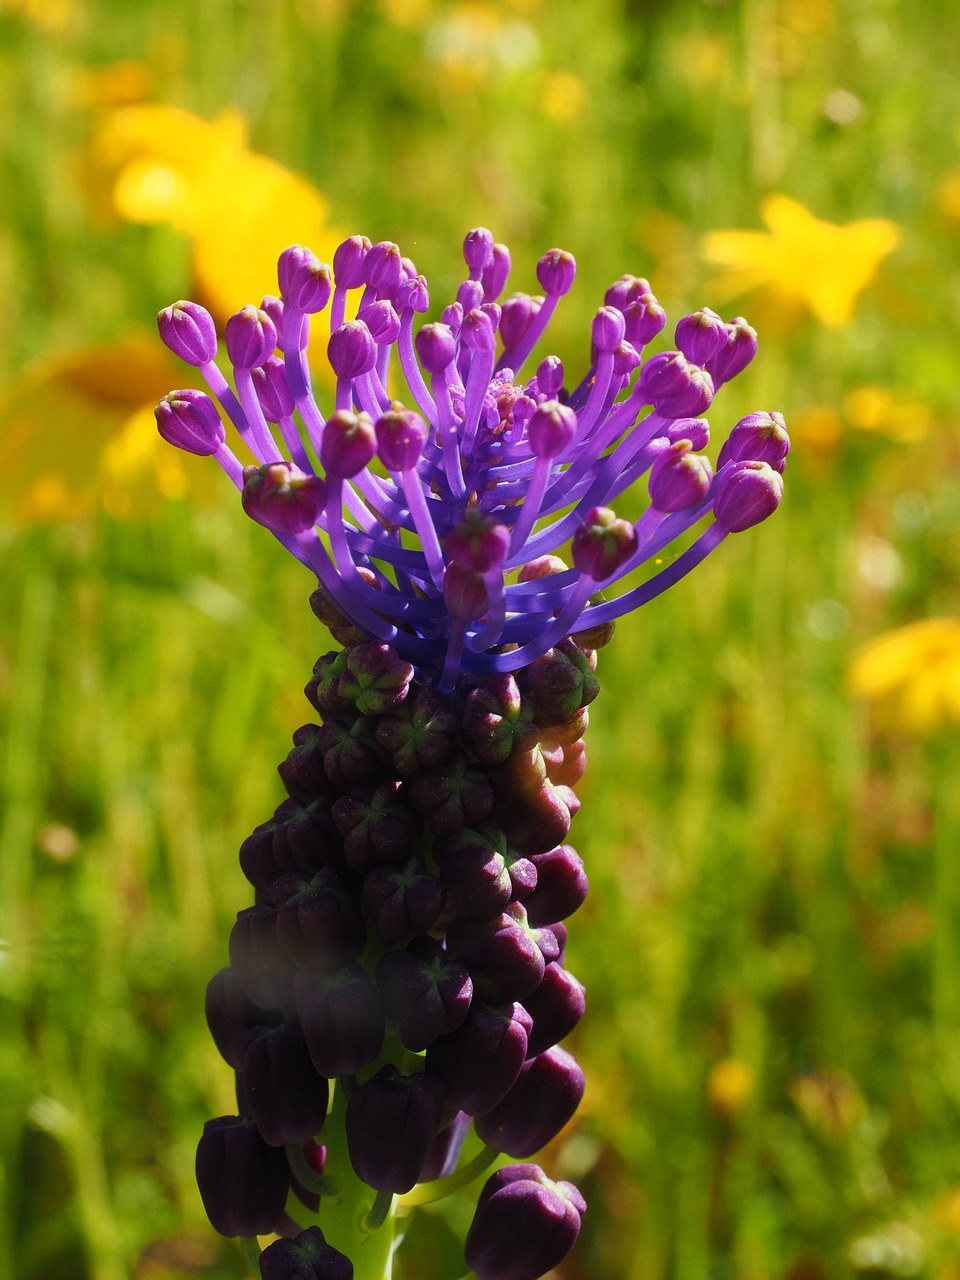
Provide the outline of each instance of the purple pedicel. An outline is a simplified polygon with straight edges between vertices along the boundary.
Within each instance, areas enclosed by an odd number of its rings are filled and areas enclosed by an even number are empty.
[[[204,393],[189,388],[171,392],[161,400],[154,411],[159,433],[167,442],[184,451],[201,456],[214,455],[225,441],[225,430],[214,404]]]

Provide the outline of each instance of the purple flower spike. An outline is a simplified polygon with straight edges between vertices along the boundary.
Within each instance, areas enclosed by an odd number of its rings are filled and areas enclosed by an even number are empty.
[[[568,293],[572,287],[576,274],[576,261],[569,252],[554,248],[541,257],[537,264],[537,279],[546,294],[563,296]]]
[[[480,1280],[536,1280],[561,1262],[576,1242],[586,1204],[576,1187],[567,1182],[553,1182],[535,1164],[507,1166],[498,1171],[484,1185],[466,1241],[464,1255],[468,1266]]]
[[[243,469],[242,506],[251,518],[273,530],[288,534],[303,533],[317,523],[320,511],[326,499],[326,487],[319,477],[305,474],[294,466],[279,462],[258,467],[252,466]]]
[[[159,433],[169,443],[187,452],[201,456],[208,456],[216,453],[225,440],[224,428],[213,402],[202,392],[190,388],[171,392],[161,400],[154,411]]]
[[[385,241],[372,245],[363,262],[363,281],[382,295],[392,295],[404,278],[402,257],[399,247],[393,242]]]
[[[596,507],[587,513],[584,522],[574,535],[572,543],[572,555],[576,568],[597,582],[602,582],[614,574],[633,555],[637,545],[637,535],[634,526],[627,521],[619,518],[610,508]]]
[[[259,1263],[262,1280],[353,1280],[354,1268],[350,1259],[327,1243],[319,1227],[311,1226],[291,1239],[282,1236],[261,1252]]]
[[[385,467],[392,471],[403,472],[415,467],[428,436],[428,429],[422,418],[415,412],[398,407],[390,410],[374,423],[378,454]]]
[[[376,344],[367,326],[361,320],[347,322],[334,331],[330,338],[327,349],[329,362],[338,378],[351,379],[369,372],[376,363]]]
[[[298,245],[285,249],[278,259],[278,281],[283,301],[301,312],[313,314],[323,310],[331,296],[332,288],[330,268],[318,260],[311,250]]]
[[[722,318],[709,308],[704,308],[680,319],[676,327],[675,336],[676,345],[685,357],[694,365],[703,366],[726,346],[728,337],[727,330]]]
[[[440,373],[449,366],[456,356],[457,348],[457,341],[454,334],[446,323],[425,324],[418,332],[415,341],[416,352],[423,367],[430,373]]]
[[[759,412],[748,415],[737,423],[722,446],[718,459],[718,467],[722,467],[725,462],[750,460],[766,462],[778,472],[783,472],[790,449],[790,440],[783,417],[778,413]]]
[[[323,433],[320,449],[320,460],[328,476],[343,479],[354,476],[366,467],[376,453],[377,439],[370,417],[366,413],[357,414],[341,409],[330,416]]]
[[[783,496],[783,482],[781,474],[763,461],[746,460],[729,463],[717,476],[713,502],[715,519],[720,527],[729,533],[743,531],[763,521],[777,509]]]
[[[655,510],[666,513],[684,510],[702,501],[706,496],[711,484],[713,473],[709,458],[693,453],[691,442],[685,438],[675,442],[657,458],[651,470],[649,485],[651,504]]]
[[[348,1102],[345,1123],[350,1160],[358,1177],[378,1190],[401,1194],[410,1190],[420,1178],[424,1165],[439,1131],[445,1087],[440,1079],[427,1073],[405,1076],[389,1063],[355,1091]]]
[[[482,227],[471,230],[464,239],[463,248],[464,259],[468,268],[476,279],[481,278],[483,271],[493,264],[494,254],[494,238],[490,231]]]
[[[229,318],[225,327],[225,337],[228,355],[235,369],[246,370],[263,364],[277,346],[277,330],[267,313],[249,304]]]
[[[216,328],[212,317],[207,310],[193,302],[180,300],[159,312],[157,320],[161,340],[177,357],[196,367],[200,367],[215,359],[218,347]]]
[[[333,264],[335,282],[339,288],[351,289],[360,287],[364,282],[364,262],[371,248],[371,242],[365,235],[354,235],[343,242],[334,253]]]

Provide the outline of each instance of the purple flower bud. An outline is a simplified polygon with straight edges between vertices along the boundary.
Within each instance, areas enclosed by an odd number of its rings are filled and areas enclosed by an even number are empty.
[[[396,311],[390,301],[383,299],[366,305],[359,314],[358,318],[366,324],[377,346],[390,346],[396,341],[400,330],[400,322]]]
[[[452,754],[460,728],[459,720],[446,701],[436,690],[428,686],[416,685],[410,697],[390,715],[380,719],[376,729],[377,742],[389,753],[394,768],[404,777],[410,777],[446,762]]]
[[[532,1021],[532,1026],[528,1038],[528,1056],[535,1056],[563,1040],[578,1024],[585,1010],[585,992],[581,983],[557,961],[547,965],[540,986],[524,1001],[524,1006]]]
[[[293,746],[287,757],[278,767],[278,772],[289,795],[306,805],[331,791],[323,766],[323,752],[319,741],[320,725],[308,724],[297,729],[293,736]]]
[[[206,989],[205,1006],[206,1020],[216,1047],[229,1065],[238,1070],[252,1034],[265,1027],[276,1025],[280,1015],[275,1012],[267,1013],[248,998],[232,969],[224,968],[214,975]]]
[[[272,295],[265,295],[261,301],[259,309],[263,311],[270,317],[279,335],[282,329],[284,309],[282,300]]]
[[[354,1280],[354,1267],[350,1259],[327,1243],[319,1227],[311,1226],[291,1239],[282,1236],[264,1249],[260,1256],[259,1262],[262,1280]]]
[[[538,366],[536,378],[538,392],[548,399],[556,399],[562,389],[564,373],[562,361],[556,356],[548,356]]]
[[[721,448],[718,460],[718,469],[728,461],[745,461],[750,460],[766,462],[775,470],[782,473],[790,450],[790,441],[783,416],[778,413],[756,412],[746,416],[736,424]]]
[[[591,337],[592,345],[597,352],[616,352],[625,337],[625,321],[621,312],[612,307],[606,306],[598,309],[591,324]]]
[[[527,429],[527,435],[531,450],[536,457],[549,460],[561,455],[574,440],[577,430],[577,415],[573,409],[554,400],[548,400],[539,404],[530,418]]]
[[[626,332],[626,339],[637,348],[642,348],[652,341],[666,326],[666,312],[651,293],[632,302],[625,310]]]
[[[648,280],[628,274],[624,274],[605,291],[604,304],[625,313],[628,306],[650,295],[650,286]]]
[[[376,977],[387,1016],[398,1028],[403,1045],[412,1052],[424,1051],[440,1036],[457,1030],[464,1022],[473,999],[473,983],[466,968],[449,957],[438,942],[428,937],[420,937],[413,940],[406,951],[386,953],[377,964]]]
[[[525,751],[535,746],[538,738],[538,727],[531,721],[531,707],[523,702],[515,678],[510,675],[488,677],[467,695],[464,706],[463,728],[481,762],[488,765],[500,765],[515,751]]]
[[[713,383],[707,371],[691,364],[679,351],[659,353],[645,362],[640,374],[638,385],[651,404],[665,417],[678,417],[697,416],[710,406],[714,392]]]
[[[465,313],[480,307],[483,301],[483,291],[482,286],[478,281],[470,279],[462,283],[458,289],[456,300]]]
[[[616,377],[626,378],[641,364],[642,359],[636,348],[628,341],[624,341],[619,344],[614,354],[614,373]]]
[[[510,273],[511,265],[511,259],[509,251],[506,246],[500,243],[493,244],[491,260],[483,270],[481,280],[484,290],[485,299],[489,302],[499,297],[502,292]]]
[[[653,509],[662,512],[674,512],[684,510],[702,501],[708,493],[713,475],[711,464],[707,457],[693,453],[690,440],[679,439],[657,457],[651,469],[649,481],[649,492]]]
[[[564,295],[570,291],[576,274],[576,263],[574,257],[568,252],[553,247],[539,259],[536,270],[538,282],[547,295]]]
[[[388,470],[402,472],[414,468],[421,454],[429,433],[426,423],[416,412],[396,406],[381,416],[374,425],[380,460]]]
[[[274,811],[272,843],[274,859],[281,868],[280,875],[293,871],[303,875],[308,879],[325,867],[339,865],[339,842],[329,818],[329,798],[325,797],[305,805],[294,799],[287,799]]]
[[[335,281],[338,287],[351,289],[360,287],[364,282],[364,263],[371,246],[370,240],[364,235],[356,235],[349,238],[339,245],[334,254],[333,263]]]
[[[392,712],[401,705],[407,696],[415,670],[389,645],[371,641],[352,647],[347,653],[345,670],[340,679],[341,692],[351,700],[362,715],[378,716]]]
[[[512,350],[519,346],[531,324],[537,315],[542,304],[542,300],[523,293],[515,293],[505,300],[502,306],[499,331],[506,351]]]
[[[531,858],[537,874],[536,888],[523,900],[529,923],[533,926],[545,925],[565,919],[576,911],[587,897],[588,882],[583,863],[575,849],[569,845],[561,845],[556,848]]]
[[[207,310],[195,303],[181,299],[160,311],[157,320],[161,340],[172,352],[186,363],[199,367],[215,359],[218,347],[216,328],[212,317]]]
[[[493,1109],[476,1120],[476,1133],[487,1146],[516,1158],[528,1158],[554,1139],[573,1116],[582,1099],[585,1087],[585,1076],[573,1056],[558,1046],[526,1061],[517,1080],[503,1100]]]
[[[482,574],[462,567],[454,562],[446,566],[443,579],[443,591],[444,605],[452,618],[468,621],[481,617],[487,608],[487,594],[486,587]]]
[[[322,1128],[327,1112],[329,1097],[329,1082],[317,1073],[311,1061],[300,1024],[292,1019],[272,1028],[265,1028],[249,1041],[244,1054],[241,1069],[243,1093],[261,1135],[270,1146],[281,1147],[288,1143],[302,1143],[310,1139]]]
[[[262,365],[277,347],[277,331],[268,314],[253,305],[247,305],[228,319],[225,328],[225,337],[228,356],[235,369],[244,370]]]
[[[322,311],[329,300],[332,289],[330,268],[318,260],[312,251],[299,245],[294,245],[283,251],[278,260],[278,279],[281,295],[284,301],[300,312],[313,314]]]
[[[509,550],[510,534],[505,525],[473,506],[468,509],[447,537],[445,549],[450,560],[461,568],[482,574],[502,564]]]
[[[290,392],[283,360],[271,355],[262,366],[251,370],[253,386],[267,422],[279,423],[281,419],[292,415],[295,407],[294,401]]]
[[[284,1150],[266,1144],[251,1119],[225,1116],[206,1122],[197,1148],[196,1161],[196,1177],[205,1211],[214,1229],[224,1236],[251,1236],[270,1233],[274,1230],[283,1212],[290,1183],[289,1168]]]
[[[543,977],[545,964],[538,942],[529,926],[521,904],[513,903],[507,910],[492,919],[480,921],[455,920],[448,930],[447,938],[450,955],[469,969],[478,998],[493,1004],[511,1000],[521,1001],[535,991]]]
[[[597,582],[602,582],[618,571],[633,554],[637,546],[637,535],[634,526],[628,521],[618,518],[612,509],[604,507],[595,507],[587,513],[584,523],[575,533],[572,540],[572,556],[575,567]]]
[[[445,307],[441,315],[441,322],[445,325],[449,327],[454,334],[458,334],[462,325],[463,317],[464,313],[463,308],[459,302],[454,302]]]
[[[665,426],[662,434],[673,444],[680,440],[685,440],[689,441],[693,450],[699,452],[706,448],[709,443],[710,435],[709,425],[706,419],[698,418],[677,418]]]
[[[499,328],[502,315],[502,308],[496,303],[483,302],[479,309],[489,318],[493,331],[496,332]]]
[[[738,317],[726,325],[727,337],[726,345],[709,360],[706,367],[717,387],[733,378],[743,370],[755,357],[758,348],[756,331],[749,325],[743,317]]]
[[[428,1073],[404,1076],[391,1064],[387,1064],[374,1076],[359,1086],[350,1098],[346,1108],[345,1124],[349,1156],[355,1172],[362,1181],[378,1190],[401,1194],[410,1190],[419,1179],[439,1129],[444,1097],[444,1085],[440,1079]]]
[[[493,823],[480,823],[479,830],[465,829],[444,845],[437,858],[441,882],[457,914],[465,921],[486,922],[500,915],[512,901],[525,898],[537,884],[537,873],[533,862],[509,847],[501,830]]]
[[[507,1166],[496,1172],[486,1183],[479,1198],[475,1215],[466,1238],[464,1256],[468,1266],[480,1280],[537,1280],[564,1259],[576,1241],[586,1204],[576,1187],[567,1182],[553,1182],[535,1164]]]
[[[435,834],[442,837],[449,837],[458,833],[461,829],[487,817],[493,805],[493,788],[484,772],[470,765],[466,755],[457,751],[448,762],[414,778],[411,783],[411,793],[414,804],[424,816]]]
[[[323,432],[320,447],[320,460],[328,476],[340,479],[347,479],[359,473],[372,459],[376,453],[377,441],[372,421],[366,413],[356,414],[348,410],[338,410],[329,417]]]
[[[417,333],[415,339],[416,352],[422,366],[428,372],[438,374],[448,367],[455,357],[457,350],[457,343],[453,332],[446,323],[430,323],[422,326]]]
[[[402,256],[399,247],[394,243],[386,241],[372,245],[363,262],[363,281],[379,293],[389,295],[395,291],[404,278]]]
[[[327,350],[328,357],[331,367],[338,378],[351,379],[367,373],[375,367],[377,350],[373,337],[365,324],[359,320],[347,322],[334,331],[329,340]]]
[[[709,308],[703,309],[681,318],[676,327],[675,340],[677,346],[685,357],[694,365],[703,366],[726,346],[728,334],[725,324],[721,317]]]
[[[374,868],[365,878],[361,895],[362,907],[381,943],[385,946],[394,946],[405,938],[425,933],[433,927],[445,906],[446,896],[439,880],[427,870],[426,864],[417,854],[400,864],[386,864]]]
[[[492,1007],[475,1000],[462,1026],[452,1033],[440,1036],[426,1051],[426,1069],[443,1080],[447,1088],[446,1105],[476,1116],[492,1109],[507,1093],[517,1078],[527,1053],[528,1032],[533,1022],[519,1003]]]
[[[213,455],[225,441],[225,431],[216,408],[208,396],[199,391],[188,388],[170,392],[161,400],[154,411],[159,433],[169,443],[190,453],[200,456]]]
[[[363,948],[366,930],[361,911],[347,878],[333,868],[320,869],[310,880],[294,874],[288,874],[271,886],[270,897],[277,906],[276,924],[277,934],[284,951],[296,964],[325,969],[333,969],[355,958]]]
[[[453,1118],[439,1134],[429,1155],[421,1175],[421,1181],[429,1181],[446,1176],[455,1171],[466,1139],[471,1127],[471,1119],[465,1112],[457,1111]]]
[[[783,496],[783,480],[781,474],[763,461],[744,460],[727,464],[717,475],[713,498],[714,515],[718,525],[728,532],[743,531],[763,521],[777,509]]]
[[[344,858],[353,871],[364,874],[384,863],[400,862],[411,853],[424,825],[420,816],[405,803],[404,784],[391,778],[375,790],[355,790],[337,800],[331,811],[334,822],[344,841]]]
[[[351,963],[333,973],[303,968],[297,974],[294,986],[296,1007],[314,1067],[320,1074],[329,1078],[357,1073],[376,1059],[382,1047],[385,1033],[385,1019],[377,989],[359,963]]]
[[[426,278],[422,275],[416,275],[401,282],[396,291],[395,300],[397,308],[402,311],[408,308],[419,314],[425,313],[429,308],[429,293]]]
[[[229,953],[231,966],[243,990],[250,999],[261,1008],[272,1010],[289,1006],[290,988],[295,969],[289,957],[280,946],[276,926],[277,913],[272,905],[262,904],[239,911],[229,939]]]
[[[490,354],[494,351],[495,345],[494,329],[489,316],[478,308],[466,312],[461,329],[461,340],[465,347]]]
[[[463,243],[463,252],[467,267],[473,273],[481,273],[494,263],[494,239],[492,233],[485,228],[479,227],[468,232]]]
[[[406,256],[402,256],[401,263],[403,276],[401,284],[418,277],[418,270],[413,260]]]
[[[244,487],[242,493],[242,505],[246,514],[266,527],[279,532],[296,534],[309,530],[318,522],[320,512],[326,500],[326,486],[320,477],[305,474],[290,464],[279,462],[260,466],[250,466],[243,469]]]

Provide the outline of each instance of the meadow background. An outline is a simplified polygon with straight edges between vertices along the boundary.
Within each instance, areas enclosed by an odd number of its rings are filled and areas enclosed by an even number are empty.
[[[312,584],[203,465],[185,466],[155,442],[151,406],[190,372],[168,360],[152,329],[155,311],[181,295],[205,300],[220,317],[275,288],[270,259],[297,239],[327,258],[343,233],[395,239],[429,277],[436,306],[463,278],[459,244],[469,226],[487,225],[513,249],[515,288],[532,288],[535,258],[554,243],[575,252],[580,275],[551,332],[569,370],[586,361],[586,328],[606,286],[625,270],[647,276],[672,318],[705,304],[759,328],[762,354],[710,414],[719,429],[754,407],[782,409],[794,431],[786,498],[775,520],[727,543],[695,576],[627,622],[603,654],[576,840],[591,874],[592,896],[573,923],[569,965],[588,986],[589,1011],[572,1044],[590,1079],[580,1117],[543,1158],[550,1173],[579,1180],[591,1206],[564,1280],[824,1280],[845,1275],[960,1277],[960,325],[960,8],[922,0],[138,0],[1,0],[0,24],[0,1276],[5,1280],[224,1280],[244,1274],[241,1255],[207,1226],[193,1181],[193,1150],[204,1119],[231,1110],[231,1080],[202,1023],[203,986],[224,961],[231,918],[249,900],[235,851],[282,795],[275,768],[309,709],[300,689],[329,640],[306,605]],[[468,1201],[424,1220],[412,1280],[452,1280],[463,1271],[451,1241]]]

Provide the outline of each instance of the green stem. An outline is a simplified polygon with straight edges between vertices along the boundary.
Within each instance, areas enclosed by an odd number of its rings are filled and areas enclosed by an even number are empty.
[[[254,1237],[240,1237],[238,1243],[245,1260],[252,1274],[260,1280],[261,1273],[259,1263],[261,1251],[258,1239]]]
[[[309,1164],[303,1152],[302,1147],[296,1144],[286,1144],[284,1147],[291,1173],[306,1191],[322,1196],[332,1196],[336,1194],[336,1185],[332,1180],[316,1172]]]
[[[393,1192],[380,1190],[377,1194],[373,1204],[366,1218],[364,1225],[367,1231],[375,1231],[381,1227],[389,1215],[393,1204]]]
[[[500,1153],[489,1147],[485,1147],[461,1169],[445,1177],[421,1183],[408,1193],[397,1198],[397,1215],[402,1216],[415,1208],[442,1200],[475,1179],[495,1161]]]

